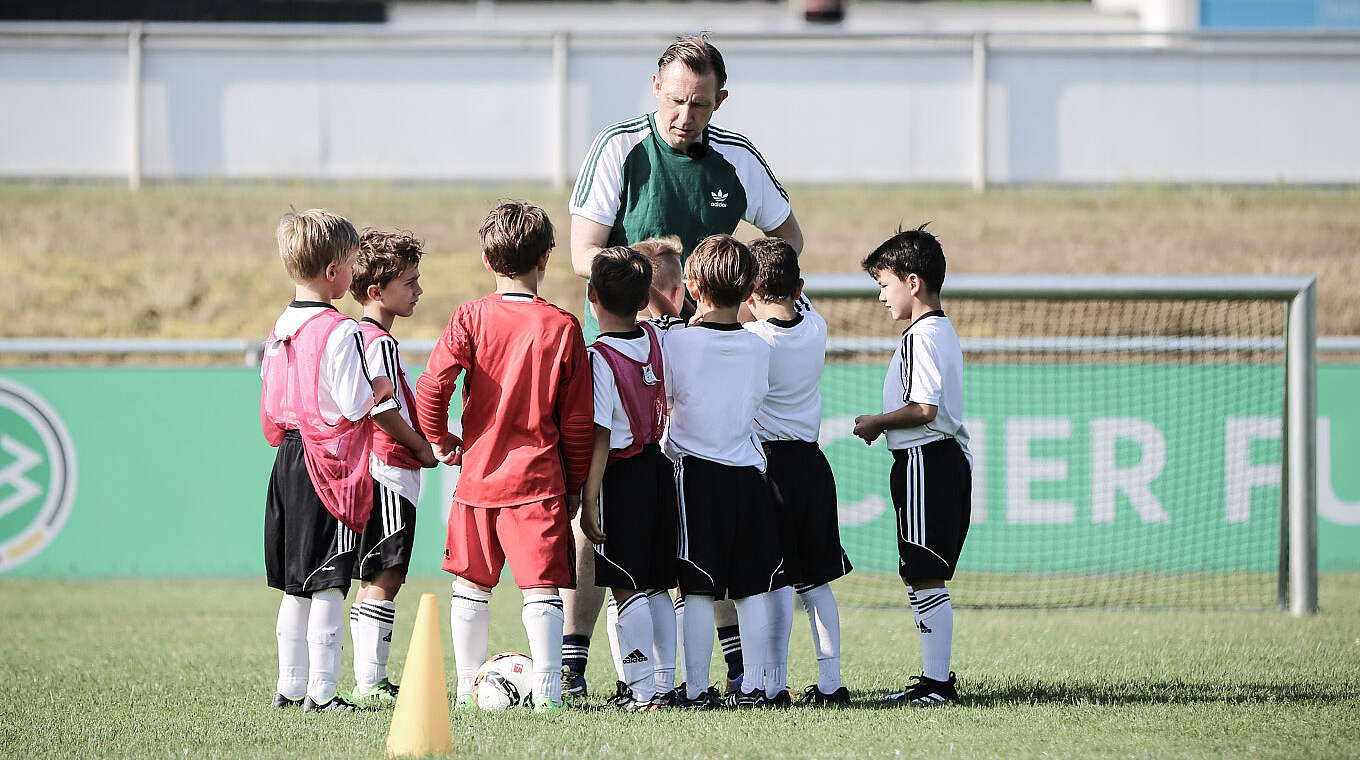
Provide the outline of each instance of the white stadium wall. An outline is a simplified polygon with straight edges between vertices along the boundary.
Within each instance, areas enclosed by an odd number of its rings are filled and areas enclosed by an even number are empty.
[[[275,178],[353,178],[439,180],[570,180],[596,132],[607,124],[651,109],[648,76],[665,38],[558,36],[422,36],[361,29],[203,27],[149,24],[131,46],[126,25],[0,24],[0,176],[30,177]],[[717,38],[728,59],[730,99],[714,121],[751,137],[783,180],[795,182],[1074,183],[1123,182],[1360,183],[1360,36],[1236,37],[1189,35],[995,35],[987,36]],[[140,68],[130,64],[130,47],[140,51]]]

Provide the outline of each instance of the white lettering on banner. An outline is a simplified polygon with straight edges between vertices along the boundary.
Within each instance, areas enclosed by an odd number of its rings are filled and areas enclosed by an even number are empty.
[[[1031,455],[1031,442],[1037,440],[1067,440],[1071,436],[1072,422],[1069,417],[1019,417],[1008,419],[1006,425],[1006,517],[1010,524],[1072,524],[1075,520],[1075,503],[1069,499],[1036,500],[1031,497],[1031,485],[1036,482],[1060,482],[1068,479],[1068,461],[1063,458],[1036,458]]]
[[[1318,489],[1317,496],[1317,509],[1321,517],[1335,524],[1349,526],[1360,525],[1360,500],[1347,502],[1337,497],[1332,483],[1330,418],[1318,417],[1317,424]]]
[[[1091,523],[1107,523],[1115,521],[1116,493],[1122,491],[1144,524],[1168,522],[1168,515],[1150,487],[1153,481],[1160,476],[1166,464],[1167,452],[1165,437],[1154,424],[1135,418],[1096,418],[1090,422],[1091,467]],[[1119,440],[1133,441],[1140,447],[1140,459],[1136,465],[1121,468],[1117,466],[1116,447]]]
[[[1281,483],[1281,470],[1278,458],[1267,464],[1254,464],[1251,459],[1251,443],[1257,440],[1270,440],[1279,441],[1281,437],[1281,421],[1279,417],[1228,417],[1225,423],[1225,460],[1224,477],[1226,521],[1230,524],[1250,522],[1252,489],[1263,487],[1279,487]]]
[[[987,515],[987,495],[986,466],[987,462],[986,423],[981,419],[966,419],[964,425],[969,434],[969,452],[972,456],[971,485],[971,507],[970,524],[980,524],[985,522]]]

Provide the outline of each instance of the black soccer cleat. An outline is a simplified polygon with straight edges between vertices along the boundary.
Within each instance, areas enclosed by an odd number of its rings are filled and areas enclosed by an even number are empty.
[[[790,691],[786,689],[782,689],[773,697],[766,697],[765,703],[761,706],[772,709],[783,709],[791,707],[793,703]]]
[[[676,689],[672,689],[663,693],[659,692],[653,697],[652,702],[659,708],[670,708],[679,707],[682,700],[682,692]]]
[[[616,686],[615,693],[606,699],[606,703],[611,706],[618,706],[619,703],[632,700],[632,693],[627,684],[621,681],[616,681]]]
[[[276,692],[271,701],[271,707],[278,709],[284,709],[302,705],[304,699],[291,699],[281,694]]]
[[[677,690],[677,708],[688,710],[713,710],[721,708],[722,698],[715,686],[708,689],[691,699],[687,697],[687,687],[683,682]]]
[[[847,687],[842,686],[830,694],[822,693],[816,684],[808,685],[796,703],[801,706],[834,707],[845,707],[851,704],[850,695]]]
[[[903,691],[887,695],[883,701],[892,704],[927,706],[956,702],[959,698],[955,687],[956,683],[956,675],[951,671],[946,682],[927,678],[922,675],[910,677],[914,682]]]
[[[308,695],[302,700],[302,712],[307,713],[315,712],[332,713],[370,712],[378,711],[376,707],[361,706],[347,700],[337,694],[324,704],[318,704]]]
[[[757,689],[749,693],[738,691],[729,694],[723,698],[721,706],[726,709],[753,709],[768,706],[769,702],[762,689]]]
[[[569,697],[582,699],[587,696],[587,683],[583,673],[578,673],[566,666],[563,666],[561,671],[562,691],[564,697]]]

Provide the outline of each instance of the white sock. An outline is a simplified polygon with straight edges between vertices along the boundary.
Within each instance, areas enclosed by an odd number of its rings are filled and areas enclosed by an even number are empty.
[[[912,590],[909,595],[921,639],[924,677],[934,680],[945,681],[949,678],[953,622],[952,606],[947,589],[942,587],[932,589]]]
[[[744,674],[740,691],[746,695],[762,689],[765,677],[770,629],[769,609],[771,592],[762,593],[735,600],[735,605],[738,617]]]
[[[809,618],[813,643],[818,665],[818,690],[824,694],[832,694],[842,686],[840,663],[840,632],[838,608],[831,589],[827,583],[813,587],[803,587],[799,594]]]
[[[525,598],[522,610],[522,621],[526,630],[533,664],[534,680],[533,692],[535,704],[545,704],[547,700],[559,705],[562,700],[561,668],[562,664],[562,634],[564,622],[563,602],[561,596],[554,594],[535,594]]]
[[[714,597],[690,594],[685,597],[682,635],[684,643],[683,663],[686,682],[686,698],[694,699],[707,689],[714,641],[714,615],[713,611]]]
[[[648,592],[648,604],[653,630],[654,686],[657,693],[665,693],[674,689],[677,636],[677,626],[675,612],[669,593],[662,589]]]
[[[677,589],[674,604],[676,638],[675,645],[675,662],[678,671],[685,667],[685,613],[686,604],[685,599]],[[688,679],[688,671],[684,670],[682,674],[687,682]]]
[[[313,593],[309,613],[307,632],[309,663],[309,675],[307,693],[316,704],[324,704],[330,701],[336,693],[343,647],[344,596],[342,590],[333,588]]]
[[[648,702],[655,694],[655,669],[653,659],[653,634],[652,619],[646,593],[639,592],[631,596],[618,606],[616,629],[621,651],[625,652],[622,663],[624,680],[636,700]]]
[[[787,688],[787,672],[788,654],[793,612],[793,588],[786,586],[770,592],[768,608],[769,622],[769,634],[765,668],[764,689],[767,697],[772,698],[779,692]]]
[[[618,611],[617,604],[611,593],[606,606],[606,633],[611,653],[611,657],[616,673],[616,681],[626,682],[623,666],[617,629]]]
[[[386,667],[390,649],[395,612],[395,602],[387,600],[366,600],[350,606],[350,624],[354,653],[354,667],[357,690],[361,692],[368,692],[387,676]]]
[[[458,682],[456,695],[471,695],[477,672],[486,660],[490,620],[489,611],[490,592],[454,583],[450,605],[450,625]]]
[[[281,601],[276,626],[276,637],[278,644],[279,672],[276,691],[287,699],[298,700],[306,694],[308,674],[308,655],[307,634],[311,598],[284,594]]]

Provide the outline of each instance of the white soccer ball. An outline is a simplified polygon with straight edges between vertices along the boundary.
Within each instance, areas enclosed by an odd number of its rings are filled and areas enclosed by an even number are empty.
[[[533,678],[531,658],[522,653],[501,653],[489,659],[479,670],[474,684],[473,695],[474,702],[480,709],[490,711],[504,710],[521,704],[529,704],[532,693]]]

